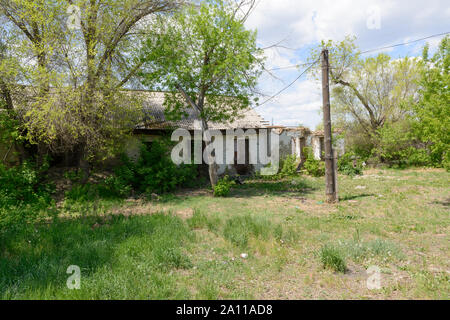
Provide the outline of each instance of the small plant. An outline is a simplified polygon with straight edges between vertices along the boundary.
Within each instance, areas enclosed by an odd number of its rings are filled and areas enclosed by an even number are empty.
[[[195,209],[193,215],[190,219],[187,220],[188,226],[192,229],[199,229],[204,228],[206,227],[208,223],[208,219],[206,215],[204,213],[197,209]]]
[[[285,177],[294,176],[297,174],[298,161],[296,155],[289,155],[282,159],[280,164],[281,170],[279,174],[281,177]]]
[[[345,273],[347,269],[345,259],[342,254],[336,247],[328,245],[326,245],[321,248],[319,253],[322,264],[325,269],[331,269],[337,272]]]
[[[178,166],[174,164],[170,158],[170,142],[163,139],[159,141],[154,141],[151,146],[142,145],[140,157],[136,162],[131,161],[126,155],[122,156],[123,165],[115,169],[115,179],[106,180],[106,187],[113,193],[120,195],[125,195],[133,190],[139,193],[145,193],[147,194],[156,193],[160,194],[172,191],[181,186],[190,186],[197,181],[197,168],[193,165],[187,165],[183,164]]]
[[[234,181],[230,180],[229,176],[227,175],[220,179],[214,188],[214,196],[217,197],[227,197],[231,190],[231,188],[234,184]]]
[[[19,166],[7,168],[0,163],[0,247],[17,235],[31,230],[33,223],[39,220],[41,214],[45,214],[52,211],[47,211],[54,203],[51,197],[53,190],[53,186],[45,182],[45,177],[44,173],[48,168],[47,162],[38,169],[33,163],[25,163]]]
[[[273,233],[272,230],[273,229],[269,221],[265,219],[260,217],[244,216],[236,216],[227,220],[223,231],[224,238],[228,240],[234,244],[242,248],[246,248],[248,245],[248,241],[250,236],[259,237],[269,237],[269,235]]]
[[[443,157],[442,163],[444,168],[445,169],[449,172],[450,172],[450,152],[446,152],[443,156]]]
[[[363,171],[363,162],[359,159],[357,159],[355,154],[353,153],[347,153],[338,159],[338,171],[344,174],[351,176],[361,175]]]
[[[314,159],[314,156],[311,148],[309,147],[305,147],[304,149],[304,153],[306,156],[306,160],[303,165],[304,170],[310,175],[316,177],[320,177],[325,175],[325,165],[323,161],[318,160]]]

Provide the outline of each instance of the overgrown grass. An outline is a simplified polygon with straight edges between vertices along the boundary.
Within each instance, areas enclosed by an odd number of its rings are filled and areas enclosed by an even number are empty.
[[[324,268],[332,269],[337,272],[345,273],[347,269],[346,263],[344,257],[339,249],[333,246],[329,245],[325,245],[320,249],[319,254],[321,262]]]
[[[223,231],[223,235],[225,239],[226,239],[235,245],[242,248],[246,248],[248,245],[249,237],[253,236],[257,238],[267,239],[270,235],[272,230],[270,222],[262,217],[242,216],[236,216],[230,218],[227,220]]]
[[[36,299],[70,298],[85,299],[111,299],[134,298],[142,299],[155,298],[184,298],[189,297],[188,291],[177,284],[175,277],[170,275],[171,270],[190,269],[192,264],[185,251],[185,245],[192,240],[193,235],[179,218],[171,215],[156,214],[151,216],[137,217],[111,216],[105,219],[88,218],[72,220],[63,220],[54,224],[37,228],[33,236],[4,253],[0,260],[0,297],[7,299],[28,298]],[[71,264],[81,267],[81,290],[70,290],[66,287],[67,269]]]
[[[381,239],[376,239],[371,241],[349,240],[339,240],[335,243],[331,244],[327,244],[322,247],[319,252],[320,259],[324,268],[328,268],[338,272],[344,273],[347,269],[346,265],[346,261],[350,259],[358,263],[363,263],[370,260],[374,262],[384,263],[404,259],[404,255],[397,245],[389,241]]]
[[[289,177],[273,181],[251,180],[240,186],[235,186],[227,198],[216,198],[209,189],[191,195],[185,192],[165,195],[151,201],[133,199],[129,201],[95,198],[81,200],[75,196],[64,204],[58,219],[30,225],[34,232],[18,236],[0,255],[0,299],[34,298],[57,299],[120,299],[125,298],[148,299],[245,299],[262,298],[277,299],[408,298],[447,298],[450,291],[448,273],[450,269],[448,230],[450,223],[448,214],[449,174],[442,170],[389,170],[372,170],[356,177],[339,176],[340,204],[325,205],[323,178]],[[365,285],[368,266],[378,266],[382,272],[382,290],[369,291]],[[81,290],[69,290],[66,286],[68,265],[79,265],[81,269]],[[249,255],[241,259],[242,253]]]

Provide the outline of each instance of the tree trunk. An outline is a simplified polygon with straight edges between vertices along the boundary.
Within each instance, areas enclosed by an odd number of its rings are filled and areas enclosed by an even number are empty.
[[[208,169],[211,186],[212,186],[213,190],[217,184],[218,180],[218,175],[217,171],[218,171],[216,160],[214,156],[210,154],[208,157]],[[202,130],[204,135],[207,130],[208,130],[208,125],[206,121],[202,119]],[[206,147],[207,147],[212,143],[211,139],[206,140]]]
[[[78,166],[82,173],[81,181],[81,184],[85,184],[87,183],[90,176],[90,165],[88,160],[86,147],[83,145],[80,152],[79,157],[79,164]]]
[[[206,91],[204,87],[200,92],[198,102],[197,104],[193,101],[180,85],[177,85],[177,88],[191,107],[197,110],[201,114],[204,105],[205,97],[205,93]],[[216,161],[215,156],[210,155],[208,160],[209,164],[209,168],[208,168],[211,186],[214,189],[218,181],[218,176],[217,172],[218,170]],[[202,119],[201,123],[202,127],[202,133],[204,134],[208,129],[208,125],[206,120]],[[206,147],[210,146],[211,140],[206,141]]]

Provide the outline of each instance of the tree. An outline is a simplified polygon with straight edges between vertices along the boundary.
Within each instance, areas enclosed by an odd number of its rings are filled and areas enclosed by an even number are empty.
[[[151,88],[168,91],[165,95],[166,116],[174,118],[179,117],[185,113],[188,108],[194,108],[198,111],[202,124],[203,130],[208,130],[208,121],[229,121],[237,117],[240,111],[248,109],[263,65],[262,52],[256,45],[256,33],[245,29],[244,22],[252,7],[253,1],[249,3],[244,1],[237,4],[232,2],[207,0],[197,6],[189,5],[173,16],[170,22],[166,24],[162,21],[155,21],[159,34],[149,37],[143,51],[145,70],[142,74],[144,84]],[[214,188],[217,181],[217,170],[214,157],[209,160],[209,171],[211,184]],[[212,142],[208,139],[207,146]],[[245,6],[248,11],[243,11]]]
[[[182,2],[181,0],[100,0],[60,1],[38,0],[34,1],[22,0],[0,0],[0,16],[8,23],[3,28],[9,39],[14,39],[14,45],[10,49],[21,63],[16,80],[20,85],[12,95],[17,104],[13,107],[22,115],[22,122],[29,140],[53,152],[75,152],[79,155],[80,163],[84,170],[86,179],[89,169],[88,160],[96,156],[107,156],[125,133],[130,132],[139,117],[140,103],[136,98],[122,90],[125,85],[131,81],[141,66],[136,54],[136,47],[143,37],[142,29],[149,17],[173,12]],[[19,97],[26,97],[25,101],[20,101]]]
[[[387,124],[393,124],[404,120],[413,113],[412,107],[418,100],[418,80],[420,76],[421,64],[419,59],[406,57],[394,60],[388,55],[381,53],[374,57],[361,58],[360,53],[354,42],[355,38],[348,38],[338,43],[330,41],[324,42],[317,48],[313,49],[310,59],[311,62],[315,61],[323,47],[328,48],[331,68],[330,75],[332,90],[332,116],[336,125],[347,128],[347,134],[353,142],[362,141],[364,145],[351,146],[363,152],[366,156],[374,152],[381,156],[377,150],[380,139],[380,130]],[[319,73],[317,66],[310,71],[316,78]],[[359,139],[355,136],[364,135]]]
[[[449,73],[450,65],[450,37],[446,36],[442,40],[436,53],[430,59],[428,45],[425,46],[423,53],[424,68],[421,74],[420,85],[420,92],[421,96],[420,101],[416,104],[414,109],[418,120],[416,126],[422,140],[431,143],[430,147],[432,158],[436,164],[443,164],[450,167],[450,88],[450,77]]]
[[[417,93],[418,87],[416,83],[419,77],[419,59],[406,57],[402,59],[392,60],[390,56],[382,53],[375,57],[361,58],[352,38],[346,38],[345,40],[336,44],[331,41],[323,42],[321,46],[330,49],[330,62],[331,66],[330,75],[332,85],[333,109],[335,117],[342,121],[355,120],[370,137],[387,122],[395,122],[404,118],[411,110],[411,106],[418,98]],[[313,57],[316,57],[317,48],[313,53]]]

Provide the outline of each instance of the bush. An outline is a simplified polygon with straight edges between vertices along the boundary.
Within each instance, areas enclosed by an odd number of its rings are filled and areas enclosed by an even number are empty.
[[[444,152],[442,163],[444,168],[449,172],[450,172],[450,152],[446,152],[445,154]]]
[[[214,196],[219,197],[225,197],[230,193],[232,185],[234,184],[234,181],[230,180],[229,176],[226,175],[226,176],[219,180],[214,188]]]
[[[196,181],[197,169],[192,165],[184,165],[176,166],[170,159],[169,145],[164,141],[157,141],[153,143],[151,149],[144,145],[142,146],[140,157],[136,162],[131,161],[126,155],[122,155],[122,165],[115,168],[114,174],[106,178],[99,183],[78,184],[79,178],[77,173],[69,173],[65,174],[66,178],[70,178],[75,183],[71,190],[66,192],[66,199],[71,201],[80,202],[87,202],[99,199],[122,199],[128,197],[134,192],[140,194],[163,193],[172,191],[176,188],[182,186],[191,186]]]
[[[140,157],[135,163],[125,156],[122,157],[123,165],[115,170],[116,179],[109,182],[110,187],[113,187],[116,192],[120,194],[126,193],[133,188],[136,192],[147,193],[163,193],[172,191],[176,188],[182,186],[191,186],[196,180],[197,170],[194,165],[183,165],[178,166],[174,164],[170,157],[170,143],[164,140],[152,142],[151,148],[143,145],[141,149]],[[130,189],[126,188],[130,185]]]
[[[2,238],[7,234],[16,234],[21,231],[26,231],[39,217],[40,212],[49,208],[53,203],[51,196],[53,189],[51,185],[44,183],[44,173],[48,167],[47,163],[38,170],[32,163],[25,163],[17,167],[7,168],[0,163],[0,238]],[[0,242],[4,242],[3,238]]]
[[[345,259],[341,253],[338,249],[334,247],[329,245],[326,245],[321,248],[319,253],[322,264],[325,269],[331,269],[337,272],[345,273],[347,269]]]
[[[318,160],[314,159],[313,153],[311,148],[309,147],[305,147],[304,149],[304,153],[306,156],[306,160],[303,165],[304,170],[310,175],[316,177],[320,177],[325,175],[325,165],[323,161]]]
[[[347,153],[338,159],[338,171],[342,173],[350,176],[361,175],[363,171],[363,161],[360,159],[356,159],[356,155],[353,153]],[[354,167],[354,159],[356,163]]]
[[[297,174],[298,161],[296,155],[289,155],[280,161],[280,164],[281,170],[279,175],[282,177],[286,177],[293,176]]]
[[[393,123],[386,123],[383,127],[378,130],[378,139],[376,148],[374,148],[373,153],[374,155],[378,156],[381,162],[386,163],[392,166],[406,167],[407,166],[429,166],[433,165],[433,161],[426,144],[423,143],[416,138],[412,129],[413,123],[409,120],[404,120]]]

